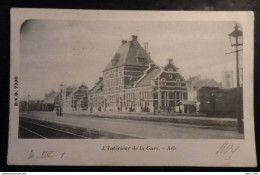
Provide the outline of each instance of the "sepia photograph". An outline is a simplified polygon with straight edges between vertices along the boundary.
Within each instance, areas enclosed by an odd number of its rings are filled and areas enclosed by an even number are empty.
[[[21,57],[20,62],[20,86],[21,90],[19,105],[19,138],[67,138],[98,139],[109,138],[118,139],[145,138],[170,139],[218,139],[222,138],[243,139],[243,100],[242,96],[243,88],[243,35],[242,26],[235,22],[181,22],[133,22],[121,21],[117,22],[103,21],[75,21],[53,20],[27,20],[21,25],[20,36]]]
[[[240,166],[253,167],[257,165],[256,160],[254,129],[253,80],[253,38],[254,14],[250,12],[199,12],[91,10],[47,9],[25,9],[13,8],[11,14],[10,116],[9,121],[8,165],[117,166],[205,166],[236,167]]]

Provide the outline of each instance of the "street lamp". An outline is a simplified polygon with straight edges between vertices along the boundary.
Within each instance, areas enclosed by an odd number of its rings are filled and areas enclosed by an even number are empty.
[[[60,110],[59,111],[61,117],[62,115],[62,94],[63,88],[63,84],[61,84],[60,87]]]
[[[30,108],[29,104],[30,100],[30,95],[28,95],[27,108],[27,113],[29,113]]]
[[[238,54],[240,50],[239,51],[238,47],[243,45],[243,32],[238,29],[238,25],[236,24],[234,28],[235,28],[235,30],[229,34],[229,38],[230,40],[231,46],[236,48],[236,50],[234,51],[236,54],[236,63],[237,79],[237,88],[241,87],[240,86],[239,81],[239,58]],[[232,53],[234,52],[229,52]]]
[[[93,104],[92,95],[90,98],[90,113],[92,113],[93,109]]]
[[[229,35],[231,46],[242,46],[243,44],[243,32],[238,29],[238,25],[236,24],[234,28],[235,28],[235,30],[229,34]]]
[[[243,116],[240,112],[240,109],[242,105],[240,107],[239,103],[243,104],[242,103],[242,96],[240,93],[239,86],[240,88],[239,77],[239,51],[242,51],[242,49],[239,50],[238,48],[239,46],[243,46],[243,32],[238,29],[238,25],[236,24],[234,28],[235,30],[229,34],[229,38],[230,40],[231,46],[236,48],[236,50],[232,52],[227,53],[227,54],[236,52],[236,63],[237,81],[237,96],[236,111],[238,116],[237,121],[238,125],[238,129],[239,133],[243,133],[244,132],[243,121]]]

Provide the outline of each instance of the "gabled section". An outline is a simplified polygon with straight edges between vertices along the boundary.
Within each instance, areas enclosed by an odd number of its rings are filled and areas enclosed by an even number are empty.
[[[160,79],[171,81],[177,81],[175,82],[185,81],[184,77],[179,73],[179,68],[176,67],[173,63],[173,59],[168,59],[168,63],[162,70],[155,78],[156,79],[158,79],[160,76]]]
[[[173,63],[173,59],[168,59],[168,63],[164,69],[164,71],[174,72],[178,72],[179,68],[176,67]]]
[[[70,92],[67,97],[70,98],[71,98],[75,95],[83,96],[87,95],[87,86],[83,83],[79,86],[74,88],[72,92],[71,90],[71,94]]]
[[[194,90],[198,90],[202,88],[203,87],[212,87],[221,88],[221,84],[216,81],[217,80],[211,79],[202,79],[204,80],[199,80],[194,84],[193,88]]]

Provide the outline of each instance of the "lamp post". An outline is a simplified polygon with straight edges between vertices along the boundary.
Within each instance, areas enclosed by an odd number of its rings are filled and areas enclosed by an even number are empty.
[[[235,47],[236,50],[232,52],[228,52],[230,53],[234,53],[235,51],[236,55],[236,64],[237,80],[237,88],[241,87],[240,86],[239,79],[239,51],[240,51],[243,49],[239,50],[238,47],[243,45],[243,35],[242,30],[241,32],[238,28],[238,25],[236,24],[234,28],[235,28],[235,30],[229,34],[229,36],[230,42],[232,47]]]
[[[93,101],[91,96],[90,103],[90,113],[94,112],[93,111]]]
[[[28,95],[27,106],[27,113],[29,113],[30,109],[29,103],[30,101],[30,95]]]
[[[158,113],[160,113],[161,103],[161,85],[160,87],[161,83],[160,79],[160,75],[159,73],[158,80]]]
[[[59,111],[59,115],[62,116],[62,94],[63,88],[63,84],[61,84],[60,87],[60,104],[59,108],[60,106]]]
[[[237,119],[238,127],[238,131],[239,133],[243,133],[244,132],[243,121],[243,116],[241,111],[242,105],[242,96],[239,89],[240,88],[239,75],[239,51],[242,51],[242,49],[239,49],[239,46],[243,46],[243,32],[238,29],[238,25],[236,24],[233,31],[229,34],[230,44],[231,42],[231,47],[235,47],[235,51],[227,53],[227,54],[236,52],[236,63],[237,81],[237,95],[236,110],[238,118]]]

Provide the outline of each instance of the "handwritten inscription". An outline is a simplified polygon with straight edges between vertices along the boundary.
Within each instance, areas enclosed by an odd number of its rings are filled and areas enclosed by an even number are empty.
[[[224,156],[225,160],[229,160],[239,148],[240,147],[231,142],[227,142],[227,141],[223,143],[219,148],[215,154],[218,155]]]
[[[42,159],[55,158],[59,158],[61,159],[65,157],[66,157],[66,156],[65,152],[60,153],[56,151],[43,151],[39,153],[35,153],[34,149],[33,151],[32,149],[28,157],[28,159],[35,159],[33,158]]]

